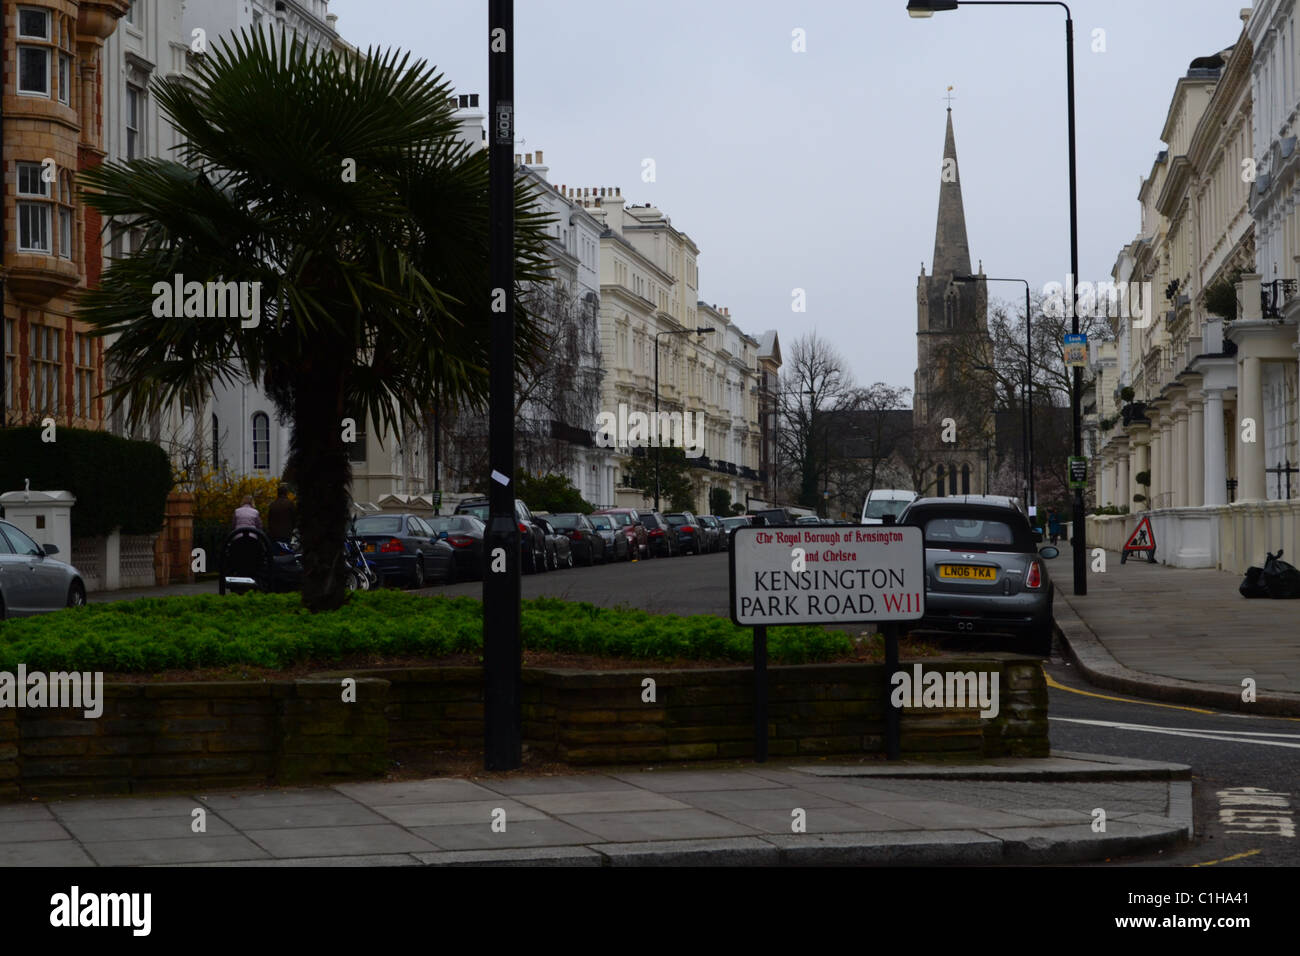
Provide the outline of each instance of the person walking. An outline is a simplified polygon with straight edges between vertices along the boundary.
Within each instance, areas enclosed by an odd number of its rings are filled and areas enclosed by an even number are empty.
[[[277,497],[268,508],[267,532],[271,539],[288,547],[290,546],[295,524],[295,508],[288,496],[288,485],[281,484],[278,488]]]
[[[234,511],[233,528],[251,527],[261,530],[263,526],[259,511],[254,507],[252,496],[245,496],[240,507]]]
[[[1048,514],[1048,527],[1051,543],[1052,545],[1056,545],[1061,533],[1061,526],[1058,514],[1055,509],[1049,509]]]

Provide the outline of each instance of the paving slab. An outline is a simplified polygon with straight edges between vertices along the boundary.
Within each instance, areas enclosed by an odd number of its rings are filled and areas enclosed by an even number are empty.
[[[440,778],[426,780],[397,782],[375,782],[340,784],[333,789],[369,806],[409,804],[455,803],[494,799],[497,795],[494,791],[465,780]]]
[[[251,860],[266,857],[266,852],[241,835],[225,836],[193,835],[185,838],[173,839],[141,839],[83,844],[87,853],[101,866],[124,866],[200,862],[204,863],[225,860]]]
[[[41,867],[91,867],[97,865],[81,845],[70,839],[25,843],[25,842],[0,844],[0,867],[36,866]]]
[[[65,819],[63,825],[75,838],[86,844],[130,840],[164,840],[206,836],[210,837],[231,836],[238,832],[230,825],[211,813],[206,816],[204,833],[196,833],[192,828],[195,819],[188,814],[184,816],[151,816],[116,819],[103,819],[87,818]]]
[[[547,814],[535,808],[499,796],[494,799],[459,803],[410,804],[391,806],[374,806],[374,810],[393,822],[406,827],[433,826],[447,826],[461,824],[479,824],[486,829],[490,827],[498,810],[504,810],[506,825],[513,822],[545,819]]]
[[[385,824],[391,821],[377,813],[352,801],[342,804],[304,805],[242,809],[226,809],[219,811],[221,819],[241,830],[279,829],[283,828]]]
[[[400,827],[389,824],[334,827],[298,828],[251,831],[249,838],[270,855],[281,858],[358,855],[428,851],[435,848],[429,842]]]
[[[371,855],[273,859],[217,861],[206,863],[173,864],[182,867],[374,867],[397,866],[417,866],[421,863],[411,854],[377,854]]]
[[[218,793],[196,797],[207,807],[218,810],[233,809],[266,809],[283,807],[330,806],[357,806],[357,800],[335,789],[315,788]]]
[[[135,797],[91,798],[54,802],[47,804],[50,811],[61,820],[109,820],[154,817],[189,817],[194,809],[203,805],[194,798],[185,796],[169,797]]]
[[[727,790],[686,792],[674,792],[677,799],[696,808],[717,812],[748,810],[790,810],[797,807],[807,809],[834,807],[847,807],[846,803],[818,792],[783,787],[772,789]]]
[[[53,820],[54,817],[46,805],[38,803],[25,803],[23,804],[0,805],[0,827],[13,822],[28,821]]]
[[[698,838],[714,838],[756,835],[754,830],[721,816],[698,810],[689,810],[576,814],[563,817],[565,822],[597,835],[600,839],[612,842],[638,842]]]
[[[671,769],[659,772],[649,771],[614,775],[618,779],[638,787],[659,792],[751,789],[781,786],[779,782],[754,774],[720,771],[714,772]]]
[[[518,801],[549,814],[559,815],[592,812],[611,812],[690,809],[689,804],[656,792],[630,787],[626,790],[549,794],[518,795]]]
[[[807,833],[859,832],[864,833],[918,829],[914,824],[858,807],[807,808],[802,821]],[[792,834],[796,818],[792,810],[728,810],[718,814],[762,833],[778,835]]]
[[[598,836],[564,821],[548,819],[541,819],[507,824],[505,832],[494,832],[488,827],[477,825],[414,827],[410,831],[441,849],[453,851],[535,847],[563,845],[579,845],[600,842]]]
[[[548,775],[537,777],[510,778],[492,781],[487,785],[493,792],[515,796],[531,794],[572,793],[587,791],[608,791],[637,789],[631,784],[611,776],[600,774],[589,775]]]
[[[0,822],[0,845],[23,842],[33,842],[68,839],[71,834],[57,821],[50,818],[43,820],[20,820]]]

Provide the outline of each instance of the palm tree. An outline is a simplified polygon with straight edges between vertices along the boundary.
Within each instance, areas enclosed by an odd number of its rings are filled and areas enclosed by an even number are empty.
[[[100,334],[119,336],[107,352],[120,377],[109,393],[137,421],[178,399],[196,400],[216,381],[232,382],[242,375],[265,388],[292,429],[289,466],[298,486],[304,568],[303,605],[315,611],[338,608],[347,599],[342,556],[351,473],[342,419],[366,414],[390,435],[430,404],[436,382],[445,400],[483,403],[488,389],[487,363],[493,293],[489,277],[488,155],[458,141],[449,85],[433,68],[394,51],[368,51],[363,55],[310,48],[298,39],[249,31],[195,60],[195,79],[164,79],[153,86],[161,111],[183,136],[180,161],[151,158],[101,166],[82,175],[88,204],[142,234],[141,247],[108,268],[100,288],[84,293],[79,316]],[[260,282],[260,321],[197,315],[157,316],[155,286],[179,275],[188,281]],[[518,287],[550,278],[543,246],[546,221],[523,182],[516,189],[516,280]],[[532,366],[544,348],[545,329],[518,297],[515,346],[521,373]]]

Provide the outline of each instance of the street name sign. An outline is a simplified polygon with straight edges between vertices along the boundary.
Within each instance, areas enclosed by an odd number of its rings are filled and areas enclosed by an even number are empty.
[[[895,525],[891,526],[742,527],[734,530],[730,550],[731,618],[737,625],[751,627],[859,622],[892,622],[920,620],[925,609],[924,548],[921,528]]]

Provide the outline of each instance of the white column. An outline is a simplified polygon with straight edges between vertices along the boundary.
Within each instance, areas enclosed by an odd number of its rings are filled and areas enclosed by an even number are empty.
[[[1116,495],[1115,504],[1120,507],[1127,506],[1131,509],[1133,505],[1130,492],[1129,461],[1130,451],[1122,450],[1117,454]]]
[[[1165,480],[1165,473],[1162,466],[1163,460],[1162,450],[1163,440],[1163,430],[1158,422],[1153,422],[1150,432],[1147,470],[1150,476],[1150,484],[1146,491],[1148,498],[1145,508],[1150,509],[1155,508],[1155,502],[1163,489],[1163,484]]]
[[[1238,408],[1239,420],[1236,424],[1238,448],[1238,477],[1237,500],[1261,500],[1266,498],[1264,450],[1264,416],[1260,359],[1255,356],[1245,356],[1239,364]],[[1247,418],[1253,419],[1255,427],[1251,442],[1242,441],[1243,424]]]
[[[1222,505],[1227,503],[1226,476],[1226,451],[1223,424],[1223,397],[1221,389],[1205,391],[1204,424],[1204,465],[1203,469],[1204,501],[1205,505]]]
[[[1185,507],[1188,503],[1188,417],[1186,411],[1180,409],[1175,415],[1171,453],[1171,473],[1173,492],[1171,504],[1176,507]]]
[[[1186,432],[1188,443],[1187,459],[1188,489],[1187,505],[1196,506],[1204,505],[1204,472],[1203,463],[1205,454],[1203,405],[1198,397],[1190,403]]]

